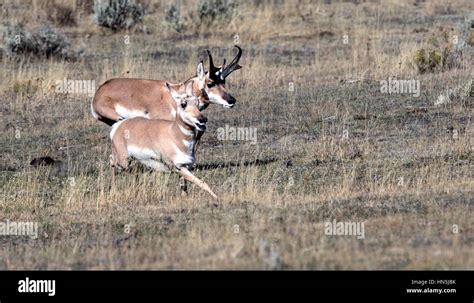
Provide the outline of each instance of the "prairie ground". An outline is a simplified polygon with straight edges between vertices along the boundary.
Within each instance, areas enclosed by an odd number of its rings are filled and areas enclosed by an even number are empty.
[[[78,60],[10,56],[5,49],[0,58],[0,132],[0,222],[38,222],[39,231],[37,239],[26,236],[0,236],[0,269],[474,269],[474,176],[472,66],[474,49],[466,45],[457,67],[421,73],[407,65],[416,49],[426,45],[431,37],[446,31],[451,39],[466,40],[466,18],[473,16],[474,2],[467,0],[449,1],[258,1],[239,5],[233,18],[210,25],[189,23],[185,31],[178,33],[163,25],[163,2],[141,1],[148,8],[143,24],[127,31],[115,32],[95,26],[92,15],[72,1],[1,1],[2,20],[15,21],[28,20],[31,27],[49,23],[48,13],[57,3],[71,7],[77,16],[76,25],[54,26],[82,53]],[[200,59],[208,66],[205,50],[212,50],[216,64],[233,57],[233,44],[243,47],[242,67],[228,78],[227,89],[238,101],[232,110],[211,105],[204,113],[210,119],[198,152],[196,175],[206,181],[221,199],[217,205],[206,193],[193,186],[187,198],[180,195],[177,174],[155,173],[135,163],[132,170],[115,175],[109,167],[110,144],[109,127],[93,118],[90,112],[91,95],[77,93],[65,94],[56,92],[57,80],[93,80],[97,85],[112,77],[131,77],[182,81],[192,76]],[[334,222],[364,223],[364,239],[351,235],[327,235],[325,223]],[[391,79],[419,80],[419,93],[383,93],[381,81]],[[224,140],[217,135],[225,126],[256,130],[256,140]],[[62,161],[61,165],[32,166],[31,160],[46,156]],[[180,1],[182,14],[192,14],[195,1]]]

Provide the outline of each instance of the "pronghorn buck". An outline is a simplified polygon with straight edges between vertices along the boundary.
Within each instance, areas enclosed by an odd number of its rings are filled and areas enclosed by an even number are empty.
[[[116,122],[123,119],[135,117],[143,117],[151,119],[158,119],[173,120],[176,116],[176,107],[175,103],[172,99],[166,86],[167,81],[159,80],[136,79],[122,78],[116,78],[107,81],[100,86],[96,92],[91,105],[92,116],[97,119],[111,126]],[[225,78],[234,71],[242,68],[238,63],[242,54],[242,48],[235,46],[239,52],[229,65],[225,67],[225,59],[223,65],[219,67],[214,66],[211,53],[207,50],[210,62],[210,68],[208,72],[205,72],[202,62],[198,64],[196,76],[189,79],[183,83],[172,85],[173,89],[182,94],[188,83],[193,83],[192,94],[199,98],[199,110],[203,110],[211,103],[221,105],[226,108],[231,108],[236,104],[236,99],[227,92],[225,88]]]
[[[129,158],[133,158],[145,165],[159,171],[175,171],[185,180],[181,185],[182,190],[186,193],[186,180],[195,184],[210,194],[213,198],[217,199],[216,195],[205,182],[193,175],[189,170],[195,163],[194,147],[196,140],[196,133],[205,131],[207,119],[199,110],[199,101],[197,97],[191,95],[193,82],[187,84],[184,95],[179,93],[166,82],[166,86],[177,106],[176,117],[174,121],[159,119],[149,119],[142,117],[137,117],[123,120],[116,123],[112,126],[110,135],[112,142],[112,153],[110,160],[113,167],[124,169],[128,167]]]

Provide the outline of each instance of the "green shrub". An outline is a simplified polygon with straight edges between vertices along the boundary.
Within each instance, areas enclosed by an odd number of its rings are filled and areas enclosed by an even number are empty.
[[[235,16],[237,7],[237,2],[233,0],[200,0],[198,4],[198,15],[202,23],[213,23],[217,21],[221,21],[230,19]]]
[[[145,11],[143,7],[132,0],[95,0],[94,7],[95,17],[96,23],[100,26],[112,29],[112,30],[116,31],[124,29],[128,29],[143,21]]]
[[[167,27],[171,28],[177,32],[183,32],[186,28],[186,24],[185,19],[181,17],[181,13],[178,7],[176,7],[173,3],[165,8],[165,19],[164,23]]]
[[[409,65],[422,74],[432,72],[443,71],[462,66],[463,55],[462,52],[462,48],[458,47],[453,41],[453,36],[448,33],[449,32],[445,30],[431,36],[426,46],[416,50],[410,59]]]
[[[434,49],[429,49],[421,48],[416,50],[414,56],[414,62],[415,66],[419,72],[423,74],[423,73],[432,72],[440,66],[441,61],[441,57],[440,52]]]
[[[79,54],[70,50],[70,44],[66,37],[59,33],[58,33],[48,26],[44,26],[34,31],[27,31],[23,24],[19,23],[14,25],[9,24],[5,24],[3,35],[3,47],[7,53],[12,56],[17,56],[21,55],[26,56],[33,56],[43,58],[48,58],[53,57],[63,59],[75,59]]]

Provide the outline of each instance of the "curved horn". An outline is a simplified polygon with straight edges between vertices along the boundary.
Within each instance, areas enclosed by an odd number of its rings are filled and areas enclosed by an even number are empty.
[[[222,76],[224,79],[234,71],[239,69],[243,67],[238,64],[242,54],[242,50],[239,46],[235,45],[235,46],[238,50],[238,52],[237,54],[228,66],[223,70],[222,75]]]
[[[242,50],[239,46],[235,45],[234,48],[235,46],[238,50],[238,51],[237,55],[234,58],[229,65],[230,66],[237,64],[240,59],[240,58],[242,54]]]

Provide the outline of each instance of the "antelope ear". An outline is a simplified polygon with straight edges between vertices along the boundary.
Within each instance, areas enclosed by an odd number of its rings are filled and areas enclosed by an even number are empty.
[[[202,61],[198,64],[197,69],[197,76],[199,81],[204,81],[205,77],[204,66],[203,68],[203,63]]]
[[[179,103],[181,99],[180,95],[175,89],[171,87],[169,83],[166,82],[166,86],[168,89],[172,97],[175,101]]]
[[[192,80],[188,82],[185,87],[185,93],[190,96],[194,96],[194,92],[193,87],[194,81]]]

